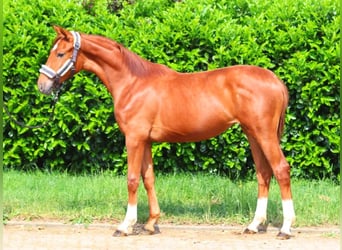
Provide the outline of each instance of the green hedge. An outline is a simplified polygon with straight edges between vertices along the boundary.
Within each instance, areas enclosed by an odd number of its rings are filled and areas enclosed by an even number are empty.
[[[289,86],[290,102],[286,119],[286,127],[282,141],[284,151],[292,167],[292,176],[308,178],[339,178],[339,105],[340,101],[339,34],[340,15],[337,1],[331,0],[312,0],[304,1],[290,0],[277,2],[262,0],[192,0],[182,1],[162,0],[126,1],[104,0],[54,1],[38,0],[31,2],[20,0],[4,2],[4,55],[3,59],[4,89],[4,102],[16,117],[31,125],[46,121],[49,115],[51,98],[39,93],[36,84],[39,66],[45,62],[55,35],[51,25],[55,24],[82,32],[103,35],[116,40],[146,59],[167,65],[176,70],[184,72],[200,71],[238,64],[253,64],[273,70]],[[123,136],[120,132],[113,116],[113,106],[111,97],[96,76],[84,72],[75,76],[73,80],[66,83],[62,96],[57,104],[54,121],[47,128],[31,130],[19,127],[4,116],[4,168],[56,170],[75,172],[96,172],[109,169],[121,174],[126,172],[126,155]],[[159,143],[153,146],[154,161],[158,172],[199,171],[226,175],[232,178],[245,177],[254,172],[253,162],[246,137],[237,125],[223,134],[210,140],[196,143],[178,144]]]

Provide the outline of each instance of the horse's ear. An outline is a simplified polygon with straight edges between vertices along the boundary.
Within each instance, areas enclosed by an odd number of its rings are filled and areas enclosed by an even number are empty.
[[[62,32],[63,28],[59,26],[55,25],[53,27],[57,34],[62,34]]]
[[[56,32],[58,36],[62,36],[66,38],[67,38],[72,35],[71,34],[68,30],[67,30],[59,26],[54,25],[53,27]]]

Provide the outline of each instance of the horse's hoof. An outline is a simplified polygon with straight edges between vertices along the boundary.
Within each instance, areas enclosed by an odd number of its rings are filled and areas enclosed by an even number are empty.
[[[113,233],[113,237],[117,237],[128,236],[128,234],[123,232],[119,230],[117,230]]]
[[[148,226],[144,226],[141,232],[142,235],[150,235],[159,234],[161,233],[159,228],[158,225],[153,225],[153,228],[151,228]]]
[[[156,233],[154,231],[148,230],[144,228],[140,231],[140,235],[153,235]]]
[[[277,239],[282,240],[287,240],[291,238],[292,236],[289,234],[284,233],[280,232],[277,234]]]
[[[264,223],[266,224],[260,224],[257,229],[258,229],[258,233],[261,234],[263,234],[267,232],[268,224],[269,223]]]
[[[243,231],[243,234],[255,234],[258,233],[254,231],[247,228]]]

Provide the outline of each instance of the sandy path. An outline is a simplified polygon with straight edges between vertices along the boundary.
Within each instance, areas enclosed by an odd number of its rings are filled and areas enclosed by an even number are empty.
[[[31,250],[35,249],[40,250],[44,249],[59,250],[80,249],[84,250],[93,249],[175,249],[179,250],[184,249],[188,250],[193,249],[237,249],[241,250],[250,249],[302,249],[325,249],[334,250],[340,249],[340,231],[338,227],[322,228],[298,228],[293,231],[293,237],[289,240],[280,240],[276,239],[277,229],[273,228],[269,228],[267,233],[254,235],[240,235],[241,227],[213,226],[190,226],[160,225],[161,233],[153,236],[141,235],[134,235],[126,237],[112,237],[115,226],[107,224],[95,224],[87,227],[74,225],[64,225],[61,223],[35,222],[31,223],[27,222],[9,222],[4,228],[4,237],[3,241],[5,250],[16,250],[20,249]]]

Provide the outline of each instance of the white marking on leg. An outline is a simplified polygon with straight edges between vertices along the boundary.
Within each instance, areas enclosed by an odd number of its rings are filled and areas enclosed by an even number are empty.
[[[283,224],[281,229],[280,232],[283,233],[290,235],[291,235],[291,226],[293,222],[294,224],[295,219],[295,215],[293,203],[292,199],[290,200],[282,200],[283,213],[284,221],[283,219]]]
[[[127,209],[126,215],[124,221],[119,225],[117,229],[122,232],[126,234],[128,234],[132,226],[136,223],[137,219],[137,205],[132,205],[128,204]]]
[[[258,232],[258,226],[266,220],[267,216],[267,208],[268,198],[259,198],[257,201],[257,205],[255,214],[254,218],[252,222],[247,228],[252,231],[257,232]]]

